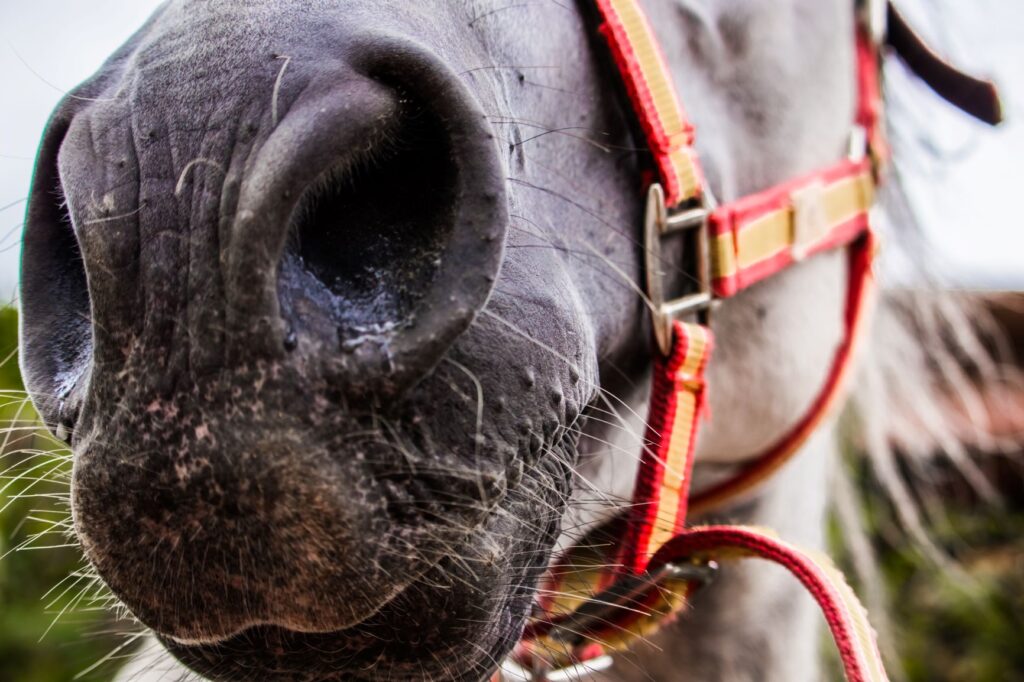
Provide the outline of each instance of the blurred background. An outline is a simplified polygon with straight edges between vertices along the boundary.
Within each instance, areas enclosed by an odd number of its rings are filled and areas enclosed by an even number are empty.
[[[0,72],[5,96],[0,115],[0,420],[0,566],[0,682],[60,682],[73,679],[109,680],[132,647],[131,637],[81,571],[80,557],[62,534],[65,487],[43,481],[68,470],[67,458],[34,424],[34,413],[25,401],[17,369],[17,284],[21,226],[35,149],[50,111],[64,92],[91,74],[159,4],[152,0],[42,0],[33,3],[0,1]],[[1011,355],[1024,347],[1024,298],[1012,292],[1024,291],[1024,216],[1019,205],[1024,179],[1024,3],[1001,0],[904,0],[897,4],[934,46],[969,71],[994,78],[1001,88],[1008,121],[996,131],[977,124],[940,101],[891,58],[886,67],[889,104],[900,109],[903,124],[901,165],[906,194],[931,248],[926,269],[950,287],[970,292],[999,325]],[[878,559],[883,584],[862,586],[887,596],[891,627],[886,640],[900,658],[903,678],[916,681],[1024,680],[1024,477],[1019,466],[1022,453],[977,445],[972,454],[999,494],[988,498],[965,485],[955,467],[937,464],[929,469],[929,488],[942,496],[943,510],[926,516],[929,536],[948,561],[939,559],[906,538],[892,506],[868,468],[849,458],[858,510]],[[885,277],[911,288],[920,284],[921,266],[894,252],[885,263]],[[1014,438],[1024,393],[993,398],[1007,415],[1005,430]],[[842,555],[845,545],[839,525],[835,527],[836,552]],[[904,471],[912,487],[919,478]]]

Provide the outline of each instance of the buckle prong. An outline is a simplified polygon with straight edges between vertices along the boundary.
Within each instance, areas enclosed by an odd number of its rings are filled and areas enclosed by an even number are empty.
[[[656,342],[663,355],[668,355],[671,350],[672,338],[672,322],[676,318],[692,314],[697,314],[703,323],[707,323],[713,299],[711,287],[710,250],[708,223],[713,204],[706,189],[698,204],[669,214],[665,202],[664,191],[660,183],[652,183],[648,193],[644,224],[644,235],[646,290],[652,308],[652,320]],[[687,236],[695,254],[697,292],[666,301],[664,288],[661,238],[681,231]]]
[[[665,235],[684,230],[701,227],[705,225],[708,218],[709,210],[703,206],[699,206],[670,214],[667,214],[664,223],[660,224],[661,234]]]

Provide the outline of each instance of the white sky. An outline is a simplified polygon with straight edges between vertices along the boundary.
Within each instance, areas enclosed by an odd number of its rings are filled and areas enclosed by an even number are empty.
[[[954,281],[969,286],[1024,289],[1024,212],[1019,201],[1024,193],[1024,2],[1010,0],[899,0],[898,5],[914,26],[958,65],[973,74],[993,78],[1000,87],[1006,121],[997,130],[976,122],[944,103],[911,77],[899,80],[908,87],[890,89],[905,91],[929,133],[928,143],[940,148],[953,162],[942,167],[922,167],[910,184],[911,197],[938,252],[939,262],[931,264]]]
[[[1024,3],[1013,0],[903,0],[900,4],[923,32],[929,33],[962,64],[997,78],[1002,88],[1009,122],[996,132],[973,124],[913,84],[907,96],[931,130],[942,131],[929,140],[956,158],[958,163],[945,171],[925,167],[911,184],[912,195],[943,261],[941,269],[961,283],[977,286],[1024,288],[1024,214],[1019,203],[1024,190],[1024,122],[1015,119],[1024,114]],[[5,94],[0,109],[0,301],[12,299],[16,287],[20,230],[35,150],[48,115],[64,91],[87,77],[139,26],[159,2],[152,0],[0,0],[0,88]],[[927,14],[918,11],[925,3],[933,9]]]

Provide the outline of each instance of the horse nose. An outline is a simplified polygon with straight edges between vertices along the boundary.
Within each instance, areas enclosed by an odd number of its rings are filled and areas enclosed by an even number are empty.
[[[61,399],[43,405],[51,420],[66,419],[75,425],[72,497],[76,533],[95,569],[143,622],[179,640],[223,638],[253,624],[276,624],[298,631],[328,631],[362,621],[430,567],[430,547],[456,542],[486,513],[486,506],[466,500],[496,498],[502,478],[463,467],[456,454],[437,453],[436,472],[411,472],[407,452],[364,423],[345,395],[392,397],[429,371],[486,302],[501,260],[507,221],[502,161],[483,108],[453,70],[422,48],[379,40],[371,50],[347,44],[344,61],[313,53],[281,61],[270,84],[264,69],[248,85],[254,98],[211,103],[192,80],[174,88],[140,70],[132,97],[79,98],[53,125],[43,150],[26,233],[25,272],[33,391]],[[54,186],[63,187],[65,202],[54,201]],[[123,122],[139,120],[139,135]],[[63,405],[65,383],[75,390]]]
[[[277,323],[286,350],[302,355],[314,355],[356,395],[392,396],[430,370],[486,301],[499,267],[507,220],[503,174],[494,137],[485,115],[454,74],[425,56],[391,52],[385,61],[362,57],[352,74],[318,88],[316,82],[282,115],[251,173],[243,183],[232,241],[228,249],[227,323],[237,347],[249,352],[267,340],[266,327]]]

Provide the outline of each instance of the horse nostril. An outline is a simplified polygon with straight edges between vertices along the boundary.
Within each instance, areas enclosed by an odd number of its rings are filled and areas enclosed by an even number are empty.
[[[344,345],[357,344],[364,335],[408,323],[416,305],[436,277],[454,224],[458,171],[448,135],[435,114],[407,96],[400,98],[401,107],[392,131],[359,159],[324,173],[302,197],[292,219],[290,254],[327,298]]]
[[[355,93],[377,108],[354,104],[338,110],[334,130],[350,142],[301,187],[287,217],[289,233],[278,268],[277,300],[284,328],[296,331],[296,353],[318,353],[331,379],[339,382],[350,396],[395,396],[429,371],[485,304],[498,273],[507,225],[505,177],[495,139],[484,112],[456,74],[413,47],[402,46],[353,65],[367,80],[351,80],[335,100],[356,102]]]
[[[80,243],[64,196],[58,166],[58,157],[70,123],[71,114],[61,111],[54,119],[44,137],[32,185],[23,243],[21,271],[21,305],[23,370],[27,387],[44,421],[61,440],[68,440],[77,419],[82,391],[82,379],[88,372],[92,356],[93,341],[89,292]]]

